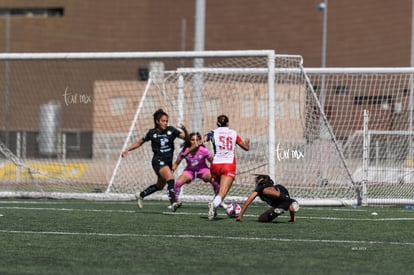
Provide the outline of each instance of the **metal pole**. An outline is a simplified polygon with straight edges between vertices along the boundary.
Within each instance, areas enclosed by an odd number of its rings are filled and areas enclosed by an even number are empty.
[[[196,0],[195,11],[195,39],[194,50],[197,51],[204,51],[205,37],[205,16],[206,4],[205,0]]]
[[[364,110],[363,127],[363,164],[362,162],[363,168],[362,190],[362,205],[367,205],[367,185],[368,181],[369,165],[369,155],[370,143],[369,122],[369,112],[368,110]]]
[[[327,41],[327,33],[328,15],[328,0],[324,0],[323,7],[323,21],[322,40],[322,44],[321,63],[321,67],[325,68],[326,66],[326,59]]]
[[[202,116],[203,88],[203,75],[200,73],[195,73],[193,80],[193,95],[191,121],[191,127],[192,131],[202,131]],[[195,18],[194,51],[204,51],[205,25],[205,14],[206,4],[205,0],[196,0],[195,7]],[[194,58],[194,68],[202,68],[204,65],[204,58]]]
[[[321,67],[324,68],[326,67],[326,62],[327,40],[327,36],[328,14],[328,0],[324,0],[324,2],[319,3],[317,7],[319,11],[323,11],[322,37],[322,41],[321,62]],[[322,74],[321,85],[320,101],[322,109],[324,112],[326,94],[326,90],[325,86],[326,78],[325,74]],[[320,137],[323,138],[329,138],[328,132],[325,127],[325,125],[322,120],[321,118],[320,121]]]
[[[185,104],[184,85],[184,79],[182,75],[179,75],[177,84],[178,96],[177,100],[178,110],[178,120],[179,124],[185,123],[184,122],[184,118],[185,114],[184,112],[185,108]]]
[[[185,51],[187,47],[186,43],[187,37],[187,22],[185,18],[184,17],[181,21],[181,50],[184,51]],[[184,67],[185,65],[185,60],[183,59],[181,59],[181,67]]]
[[[18,159],[22,159],[21,148],[21,143],[22,145],[21,138],[21,132],[17,132],[16,135],[16,157],[17,155]],[[16,179],[18,183],[20,180],[21,171],[21,167],[19,166],[17,166],[16,169]]]
[[[408,127],[409,133],[409,145],[408,151],[407,164],[408,166],[412,166],[413,156],[412,132],[413,128],[413,94],[414,86],[413,82],[414,80],[412,72],[410,75],[410,83],[409,104],[409,123]],[[412,1],[411,22],[411,42],[410,63],[410,68],[414,67],[414,0]]]
[[[5,88],[5,113],[4,117],[5,123],[5,143],[8,148],[10,144],[10,132],[9,134],[10,128],[10,84],[9,77],[10,71],[9,62],[7,59],[5,62],[5,84],[4,82]],[[6,53],[10,52],[10,12],[6,12],[5,17],[5,51]]]
[[[276,181],[276,176],[276,142],[277,137],[276,128],[276,121],[275,100],[276,96],[275,85],[275,53],[273,52],[269,53],[267,63],[268,61],[268,98],[269,96],[268,106],[269,110],[268,115],[268,121],[269,127],[268,131],[269,141],[268,150],[269,160],[268,175]]]

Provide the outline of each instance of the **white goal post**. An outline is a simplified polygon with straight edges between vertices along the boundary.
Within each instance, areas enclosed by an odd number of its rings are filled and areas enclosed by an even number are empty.
[[[363,143],[356,133],[363,129],[362,120],[355,108],[377,106],[385,91],[373,97],[372,90],[385,89],[397,94],[409,87],[407,80],[414,73],[404,68],[390,72],[383,69],[360,70],[356,69],[305,69],[301,55],[280,55],[271,50],[257,51],[153,52],[93,53],[22,53],[0,54],[0,79],[4,86],[0,88],[4,103],[0,110],[0,197],[33,197],[126,200],[134,199],[134,193],[155,182],[155,175],[151,167],[152,152],[149,144],[145,144],[126,158],[120,158],[121,150],[143,136],[153,126],[152,115],[156,109],[163,108],[170,115],[170,124],[174,126],[183,123],[192,131],[204,133],[215,128],[216,116],[227,113],[231,125],[242,137],[251,139],[251,150],[247,152],[237,151],[238,165],[237,178],[227,199],[241,201],[254,189],[253,174],[258,173],[270,174],[278,183],[284,184],[301,204],[318,205],[379,204],[395,204],[408,203],[413,189],[410,182],[404,182],[404,187],[360,179],[358,170],[363,168]],[[182,201],[207,201],[214,195],[209,185],[198,180],[182,189]],[[167,200],[166,191],[151,195],[152,199]],[[386,94],[383,99],[395,102],[395,94]],[[322,94],[317,87],[324,87],[324,107],[319,100]],[[203,67],[193,65],[197,59],[203,59]],[[406,112],[405,101],[401,101],[401,113]],[[180,149],[181,141],[176,142],[175,156]],[[400,191],[387,192],[388,187]],[[383,150],[378,142],[377,151]],[[406,155],[405,165],[410,161]],[[320,85],[323,78],[326,85]],[[367,192],[361,193],[364,186]]]

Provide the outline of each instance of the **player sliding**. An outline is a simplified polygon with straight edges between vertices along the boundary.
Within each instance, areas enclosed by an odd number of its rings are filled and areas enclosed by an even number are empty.
[[[157,176],[157,183],[149,186],[143,191],[135,194],[138,208],[142,208],[142,200],[147,196],[155,192],[163,189],[166,184],[168,191],[168,197],[171,205],[171,209],[174,213],[181,205],[181,203],[176,201],[174,190],[174,184],[175,182],[172,167],[174,147],[174,140],[178,137],[185,140],[188,135],[185,126],[181,125],[182,132],[174,127],[168,125],[168,114],[161,109],[159,109],[153,114],[154,124],[154,128],[149,130],[144,137],[133,144],[122,152],[121,156],[126,157],[129,151],[135,150],[147,141],[151,141],[151,145],[153,153],[152,166]]]
[[[299,205],[296,200],[290,198],[288,190],[283,186],[279,184],[275,185],[272,179],[267,175],[257,175],[255,180],[256,184],[256,188],[249,196],[244,203],[236,221],[242,221],[244,213],[248,207],[253,201],[257,196],[263,201],[267,203],[271,208],[266,211],[259,216],[259,222],[270,222],[283,213],[289,209],[290,215],[289,222],[295,222],[296,218],[295,214],[299,209]]]
[[[172,167],[173,171],[177,169],[183,159],[186,159],[187,166],[179,177],[176,181],[174,189],[177,202],[179,200],[179,196],[181,188],[184,184],[189,184],[197,178],[201,179],[205,182],[210,182],[214,190],[214,194],[217,194],[219,187],[218,183],[212,179],[210,169],[207,164],[207,162],[211,163],[213,158],[209,151],[202,143],[202,138],[199,132],[195,133],[191,133],[189,136],[189,140],[184,141],[183,147]]]
[[[219,181],[220,186],[218,194],[215,196],[213,201],[208,204],[209,209],[208,212],[208,219],[213,220],[217,214],[216,210],[222,203],[233,183],[236,175],[236,155],[235,157],[236,144],[246,151],[250,150],[250,141],[247,137],[244,142],[235,130],[229,128],[229,118],[225,115],[220,115],[217,119],[217,124],[218,128],[208,133],[205,137],[205,141],[212,141],[214,153],[213,161],[210,168],[213,179]]]

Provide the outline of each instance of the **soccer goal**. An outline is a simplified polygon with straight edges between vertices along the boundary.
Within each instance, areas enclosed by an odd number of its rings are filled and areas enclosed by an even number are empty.
[[[252,149],[248,152],[238,151],[238,164],[237,178],[227,199],[242,201],[254,187],[254,174],[270,174],[278,182],[287,186],[296,197],[300,198],[302,202],[312,204],[340,204],[358,202],[359,191],[352,179],[351,174],[330,126],[321,110],[316,94],[310,81],[303,72],[301,56],[290,55],[275,55],[272,76],[269,76],[268,61],[255,58],[243,58],[218,60],[210,65],[201,67],[182,67],[172,71],[165,71],[161,79],[156,72],[151,76],[133,122],[124,147],[134,142],[134,133],[139,129],[149,128],[152,122],[151,117],[154,107],[144,117],[142,108],[149,102],[155,102],[150,94],[161,95],[165,101],[162,106],[177,119],[177,123],[183,122],[187,125],[191,125],[190,130],[205,133],[215,128],[216,116],[224,113],[230,117],[230,123],[244,138],[249,137],[252,141],[251,145]],[[137,189],[135,185],[131,187],[131,176],[137,169],[141,169],[140,176],[143,187],[154,181],[149,161],[141,162],[142,155],[137,153],[127,159],[119,159],[106,192],[130,192]],[[183,187],[181,200],[209,201],[213,195],[210,185],[199,181]],[[151,157],[150,148],[144,153]],[[147,127],[140,124],[151,122]],[[320,138],[322,130],[324,138]]]
[[[1,118],[0,123],[0,197],[36,197],[129,200],[134,198],[134,193],[155,182],[156,178],[151,166],[152,151],[148,143],[120,159],[122,149],[139,139],[153,126],[152,113],[162,107],[169,115],[170,125],[177,126],[183,122],[191,132],[205,133],[215,128],[216,117],[221,114],[229,115],[231,125],[242,138],[251,138],[251,151],[237,151],[238,167],[236,180],[227,199],[241,201],[254,189],[254,174],[266,173],[289,189],[292,196],[304,204],[320,205],[370,203],[369,198],[374,190],[386,190],[365,176],[361,178],[359,172],[364,166],[362,154],[364,147],[357,133],[363,129],[363,115],[353,109],[362,102],[377,102],[378,98],[371,99],[367,83],[383,87],[382,77],[389,81],[384,87],[396,87],[405,91],[404,99],[409,98],[407,77],[413,72],[383,72],[380,77],[372,72],[326,71],[304,69],[302,56],[275,54],[272,50],[260,51],[153,52],[141,53],[65,53],[31,54],[0,54],[1,96],[5,99],[0,109]],[[198,180],[182,189],[182,201],[206,201],[212,199],[213,191],[210,185]],[[376,191],[376,198],[386,203],[400,203],[397,199],[410,196],[410,182],[404,182],[405,195],[390,197],[390,192]],[[154,199],[167,200],[166,192],[158,192],[150,197]],[[184,167],[183,163],[175,173],[177,178]],[[181,141],[177,141],[175,155],[180,149]],[[401,113],[407,112],[402,102]]]
[[[369,205],[381,204],[394,205],[414,205],[413,154],[413,68],[328,68],[326,69],[305,69],[306,73],[311,79],[320,100],[324,104],[323,108],[328,121],[342,150],[352,175],[353,180],[359,188],[362,203]]]

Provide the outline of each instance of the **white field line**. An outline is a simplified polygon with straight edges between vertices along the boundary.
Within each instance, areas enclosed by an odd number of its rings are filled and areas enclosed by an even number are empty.
[[[21,200],[4,200],[0,201],[0,204],[28,204],[47,205],[55,205],[68,204],[68,202],[63,200],[48,201],[40,200],[39,201],[33,200],[25,200],[19,199]],[[123,204],[132,204],[130,203],[134,201],[99,201],[100,204],[104,203],[107,204],[118,204],[116,205]],[[91,203],[91,201],[90,201],[86,201],[84,202]]]
[[[140,210],[121,210],[99,209],[84,209],[62,208],[40,207],[30,207],[8,206],[0,206],[0,211],[1,209],[10,210],[20,210],[49,211],[84,212],[119,213],[136,213]],[[301,216],[299,213],[297,217],[299,219],[327,220],[340,221],[414,221],[414,217],[410,218],[401,218],[403,217],[395,218],[343,218],[324,216]],[[162,212],[163,214],[170,215],[195,215],[199,216],[206,215],[207,211],[202,213],[178,212]],[[257,215],[246,214],[243,216],[252,217],[256,217]],[[217,215],[227,216],[223,213]],[[0,217],[5,215],[0,213]],[[286,216],[284,215],[279,217]]]
[[[276,238],[254,237],[236,237],[228,236],[206,235],[178,234],[180,235],[143,234],[121,233],[105,233],[91,232],[87,233],[81,232],[70,232],[48,231],[28,231],[6,230],[0,230],[0,233],[8,234],[43,235],[77,236],[86,236],[109,237],[128,237],[151,238],[175,238],[192,239],[190,238],[199,239],[222,239],[244,241],[270,241],[293,242],[320,243],[340,243],[347,244],[370,245],[391,245],[414,246],[414,243],[406,242],[395,242],[373,241],[342,240],[309,239]]]
[[[375,244],[414,246],[414,243],[406,242],[395,242],[373,241],[341,240],[308,239],[269,238],[257,237],[241,237],[201,235],[193,235],[189,234],[179,235],[154,235],[150,234],[116,233],[106,233],[92,232],[88,233],[80,232],[39,231],[29,231],[7,230],[0,230],[0,233],[7,234],[26,234],[40,235],[83,236],[112,237],[147,237],[158,238],[162,237],[167,238],[187,238],[210,239],[215,239],[242,240],[248,241],[252,240],[257,241],[257,240],[266,241],[300,242],[317,243],[344,243],[364,245]],[[117,213],[137,213],[137,210],[115,210],[93,209],[78,209],[62,208],[20,207],[0,207],[0,209],[11,210],[27,210],[50,211],[90,212]],[[332,220],[368,221],[391,221],[414,220],[414,218],[347,218],[298,216],[298,219],[309,219]],[[176,215],[206,215],[206,213],[170,212],[163,212],[163,214]],[[256,215],[244,215],[247,216],[258,216]],[[5,215],[0,214],[0,217]]]
[[[5,201],[0,200],[0,204],[19,204],[28,205],[32,204],[37,205],[57,205],[68,204],[67,202],[58,200],[54,201],[45,201],[27,200],[29,201],[21,200],[3,200]],[[329,209],[330,211],[351,212],[372,212],[374,209],[369,207],[359,207],[355,208],[339,207],[332,207]],[[111,204],[122,205],[120,204],[129,205],[136,200],[132,201],[100,201],[99,203],[103,203],[111,205]],[[306,206],[305,208],[308,210],[317,211],[326,211],[327,209],[324,207],[310,207]],[[205,203],[189,202],[192,204],[205,205],[207,204]],[[408,212],[404,209],[396,210],[393,211],[400,212]],[[253,208],[256,205],[252,204]],[[377,207],[375,210],[379,211]],[[387,210],[387,207],[383,208]],[[167,204],[169,202],[164,202]]]
[[[110,212],[117,213],[135,213],[138,211],[134,210],[118,210],[98,209],[84,209],[64,208],[59,208],[39,207],[4,207],[0,206],[0,211],[1,209],[16,210],[25,210],[46,211],[57,211],[78,212],[101,212],[112,213]]]

